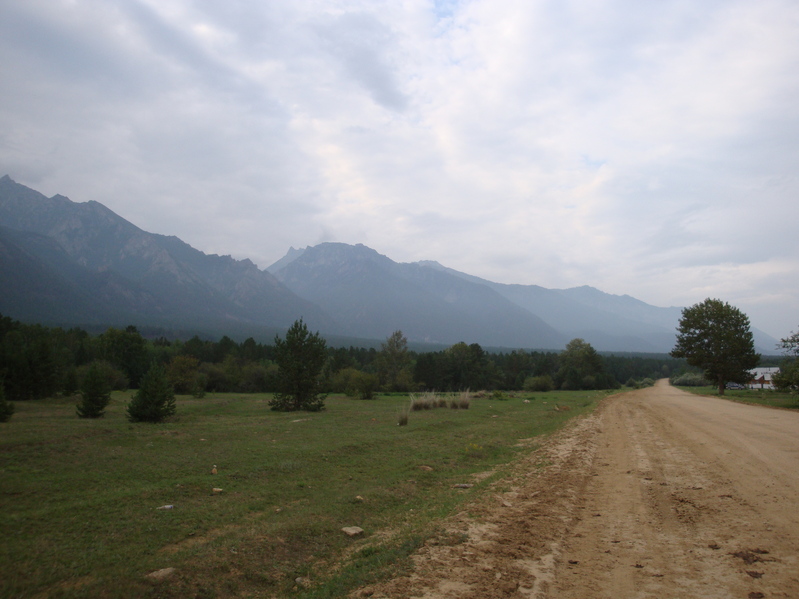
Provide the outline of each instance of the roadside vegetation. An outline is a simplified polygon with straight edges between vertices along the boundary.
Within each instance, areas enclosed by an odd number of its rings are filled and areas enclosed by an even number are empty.
[[[328,395],[324,411],[291,413],[269,410],[272,394],[207,393],[204,397],[177,396],[177,414],[158,424],[129,422],[126,409],[135,392],[114,392],[101,419],[77,418],[73,398],[59,397],[19,402],[12,421],[3,425],[0,441],[0,529],[1,597],[229,597],[233,596],[342,597],[348,590],[404,569],[408,555],[438,531],[438,522],[498,477],[520,451],[528,452],[569,419],[592,409],[610,391],[504,392],[376,395],[372,401],[359,401],[341,394]],[[161,582],[147,580],[146,574],[172,567],[175,573]],[[423,398],[436,407],[409,410],[411,402]],[[357,526],[365,532],[349,538],[341,528]],[[396,426],[399,411],[406,413],[406,426]]]
[[[795,332],[780,340],[778,346],[786,355],[780,359],[771,359],[769,365],[779,364],[779,371],[771,378],[774,389],[760,388],[745,388],[750,378],[749,374],[727,379],[723,375],[721,379],[735,384],[733,389],[728,383],[719,388],[718,383],[711,385],[709,378],[719,380],[718,373],[724,371],[686,372],[670,377],[671,384],[700,395],[709,395],[714,394],[725,395],[734,400],[752,404],[783,408],[799,409],[799,333]],[[745,353],[749,352],[748,346]]]
[[[780,408],[795,409],[799,409],[799,396],[794,392],[764,389],[727,389],[724,395],[724,398],[745,403]],[[707,385],[703,386],[681,386],[682,389],[698,395],[705,395],[718,397],[717,390],[714,385]]]

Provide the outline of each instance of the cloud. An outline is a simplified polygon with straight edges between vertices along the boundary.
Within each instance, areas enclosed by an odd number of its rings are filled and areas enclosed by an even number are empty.
[[[560,287],[589,284],[609,292],[626,293],[657,305],[692,304],[714,295],[753,312],[772,335],[787,335],[799,308],[799,253],[793,240],[797,219],[799,109],[798,44],[794,41],[799,9],[790,0],[685,2],[468,0],[390,2],[386,0],[198,3],[190,0],[31,1],[0,7],[0,74],[7,90],[0,98],[0,168],[16,179],[50,194],[62,193],[80,201],[97,199],[146,230],[177,235],[203,251],[251,258],[263,268],[288,250],[326,240],[364,243],[399,261],[427,259],[494,280]]]

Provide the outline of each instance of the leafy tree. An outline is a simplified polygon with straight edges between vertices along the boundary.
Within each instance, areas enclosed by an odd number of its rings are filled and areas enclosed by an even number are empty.
[[[179,394],[191,394],[200,396],[204,393],[206,380],[199,370],[199,360],[193,356],[185,355],[177,355],[172,358],[167,369],[167,374],[175,392]]]
[[[318,411],[323,409],[325,396],[320,393],[321,384],[319,376],[327,359],[326,342],[318,333],[310,334],[306,325],[300,317],[287,331],[285,340],[275,336],[275,360],[278,366],[278,391],[269,403],[272,410],[281,411]]]
[[[706,378],[717,383],[719,395],[723,395],[726,382],[733,382],[744,384],[750,380],[749,370],[758,366],[760,356],[755,351],[753,338],[748,317],[738,309],[721,300],[708,298],[703,302],[684,309],[678,327],[677,342],[670,355],[679,358],[685,358],[688,364],[702,369]]]
[[[799,390],[799,331],[781,340],[777,347],[788,353],[790,357],[783,360],[780,364],[780,370],[772,377],[772,381],[777,389],[785,391],[795,391]]]
[[[340,392],[352,397],[356,396],[361,399],[373,399],[379,386],[379,380],[377,375],[372,374],[361,371],[354,368],[344,368],[336,373],[332,378],[331,383],[331,387],[334,392]]]
[[[5,396],[5,387],[4,382],[0,377],[0,422],[6,422],[10,419],[13,414],[15,410],[13,403],[7,400]]]
[[[555,376],[555,383],[558,388],[572,390],[587,389],[602,389],[615,387],[616,383],[612,376],[606,373],[603,359],[589,343],[580,338],[576,338],[567,343],[565,350],[559,355],[559,362],[560,366]]]
[[[176,413],[176,406],[174,392],[165,370],[161,365],[154,363],[141,379],[139,388],[127,408],[128,420],[132,422],[160,422]]]
[[[377,353],[376,363],[377,371],[380,382],[387,391],[408,391],[412,383],[412,374],[411,370],[412,360],[407,347],[407,339],[400,330],[396,330],[381,346],[381,350]]]
[[[799,358],[799,332],[794,332],[786,338],[780,340],[780,342],[777,347],[783,350],[790,355],[796,358]]]
[[[82,418],[98,418],[103,416],[105,409],[110,401],[110,394],[111,388],[108,382],[106,374],[102,370],[96,362],[90,365],[84,377],[81,387],[81,399],[76,408],[77,415]]]

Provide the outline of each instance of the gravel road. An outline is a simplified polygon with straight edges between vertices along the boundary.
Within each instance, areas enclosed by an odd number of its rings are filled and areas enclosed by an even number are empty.
[[[503,598],[613,599],[636,598],[799,598],[799,413],[746,405],[716,398],[695,396],[670,387],[664,379],[654,387],[608,397],[592,416],[578,419],[513,465],[513,472],[445,524],[446,531],[426,544],[415,556],[412,574],[354,592],[351,597],[494,599]]]

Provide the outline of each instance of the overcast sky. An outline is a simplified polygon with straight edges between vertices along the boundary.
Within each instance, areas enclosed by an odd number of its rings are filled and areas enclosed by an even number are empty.
[[[401,263],[425,259],[496,281],[559,288],[590,285],[612,294],[627,294],[657,306],[688,306],[715,296],[747,312],[753,325],[778,338],[799,330],[799,8],[797,0],[582,0],[343,0],[0,0],[0,172],[49,196],[60,192],[75,201],[97,200],[147,231],[176,235],[201,251],[251,259],[264,269],[294,248],[330,241],[362,243]]]

